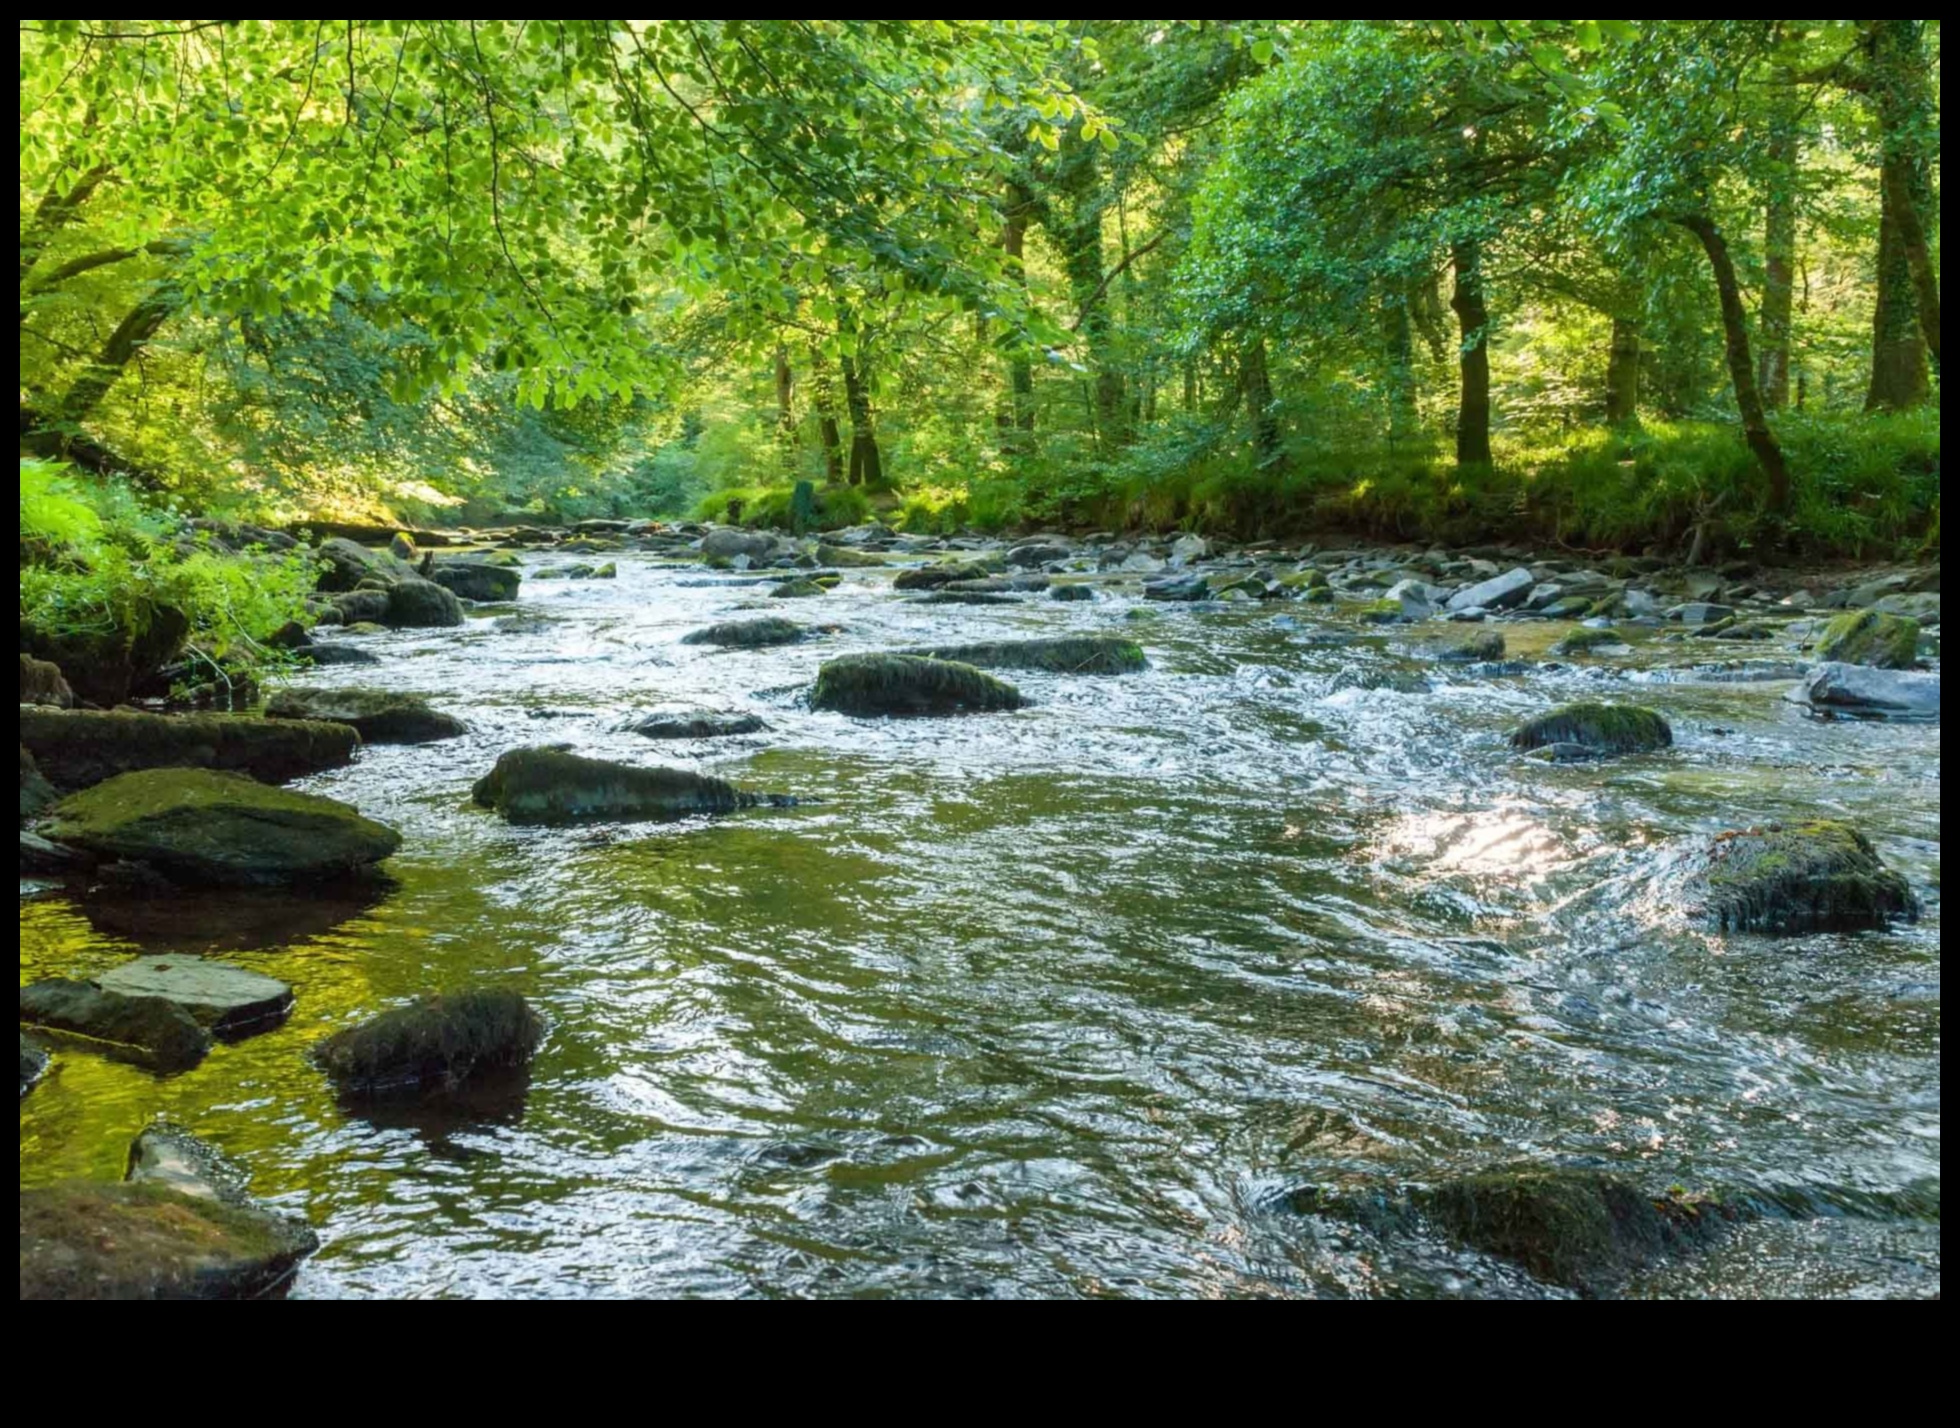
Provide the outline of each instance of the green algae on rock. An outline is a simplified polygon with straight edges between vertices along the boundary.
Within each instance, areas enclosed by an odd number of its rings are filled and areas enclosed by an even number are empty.
[[[807,633],[806,628],[782,617],[769,616],[751,620],[723,622],[685,635],[680,642],[692,645],[710,645],[739,648],[757,648],[784,645],[800,641]]]
[[[108,859],[142,860],[169,876],[197,882],[260,884],[312,879],[363,870],[397,851],[400,834],[336,800],[265,785],[239,775],[198,769],[153,769],[123,774],[65,799],[53,809],[42,829],[51,840]]]
[[[543,1036],[543,1024],[521,995],[500,989],[424,997],[329,1036],[314,1049],[315,1060],[344,1094],[361,1097],[433,1090],[454,1090],[478,1074],[522,1066],[530,1060]]]
[[[1920,627],[1916,619],[1866,609],[1847,613],[1830,621],[1817,640],[1815,654],[1823,661],[1901,670],[1913,668],[1916,662]]]
[[[757,801],[720,779],[668,767],[642,767],[576,755],[563,746],[533,746],[506,751],[472,789],[473,800],[515,823],[548,823],[592,819],[638,820],[734,811]]]
[[[362,740],[345,724],[303,720],[270,721],[252,716],[219,714],[160,715],[128,710],[66,710],[38,707],[20,710],[19,739],[45,777],[58,788],[74,791],[132,771],[163,768],[206,769],[241,773],[272,784],[346,765],[352,760]]]
[[[115,1058],[135,1062],[160,1072],[182,1071],[199,1064],[211,1046],[211,1036],[184,1009],[161,997],[124,995],[84,981],[50,977],[19,988],[18,1015],[20,1023],[69,1037]]]
[[[503,563],[477,559],[452,559],[436,562],[431,569],[430,578],[460,598],[482,602],[510,601],[519,597],[522,580],[521,572]]]
[[[264,712],[270,720],[307,720],[343,724],[354,728],[365,743],[422,743],[459,736],[467,732],[467,726],[455,716],[432,709],[425,694],[360,687],[319,688],[294,686],[281,689],[269,698]]]
[[[1624,645],[1627,641],[1619,631],[1609,628],[1594,628],[1582,626],[1570,631],[1551,647],[1552,654],[1567,656],[1587,654]]]
[[[1439,661],[1455,663],[1487,663],[1502,660],[1507,649],[1503,633],[1493,630],[1477,632],[1455,642],[1428,647],[1422,652]]]
[[[1015,687],[965,663],[907,655],[857,654],[824,663],[809,698],[813,708],[860,716],[897,715],[934,715],[1015,710],[1026,702]]]
[[[1525,751],[1568,745],[1604,754],[1647,752],[1669,747],[1674,742],[1671,727],[1660,714],[1634,706],[1582,702],[1565,705],[1523,723],[1510,737],[1512,747]]]
[[[997,568],[987,564],[961,562],[926,566],[903,571],[893,580],[893,588],[902,591],[920,591],[933,590],[956,581],[981,580],[995,574]]]
[[[898,650],[900,656],[956,662],[983,669],[1009,668],[1073,674],[1120,674],[1142,671],[1148,667],[1144,651],[1135,641],[1119,636],[1093,635],[1042,639],[1001,641]]]
[[[1823,931],[1854,931],[1884,928],[1893,918],[1915,919],[1919,906],[1904,878],[1883,863],[1869,839],[1851,824],[1831,819],[1791,825],[1773,825],[1726,833],[1716,838],[1693,875],[1691,899],[1699,918],[1718,931],[1792,935]]]

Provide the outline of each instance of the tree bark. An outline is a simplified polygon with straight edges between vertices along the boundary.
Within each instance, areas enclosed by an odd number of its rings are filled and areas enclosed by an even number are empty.
[[[779,457],[786,473],[794,477],[797,470],[797,436],[794,409],[794,379],[786,345],[779,343],[774,355],[774,378],[777,408],[776,429]]]
[[[845,384],[846,402],[853,430],[848,473],[849,484],[881,489],[885,483],[881,455],[877,442],[868,387],[868,377],[857,360],[847,357],[839,360]]]
[[[1454,279],[1450,304],[1459,322],[1460,402],[1456,438],[1456,457],[1459,465],[1489,466],[1492,462],[1490,439],[1491,414],[1488,339],[1489,316],[1483,287],[1480,244],[1466,239],[1452,244],[1451,254]]]
[[[1257,463],[1260,468],[1270,470],[1283,466],[1285,458],[1279,421],[1263,337],[1255,337],[1243,346],[1240,363],[1240,387],[1252,425]]]
[[[1104,211],[1094,143],[1071,138],[1056,166],[1054,188],[1062,199],[1060,214],[1050,220],[1078,314],[1078,330],[1086,340],[1091,377],[1092,413],[1098,439],[1106,450],[1126,445],[1129,436],[1122,374],[1111,358],[1112,325],[1109,310],[1102,300],[1108,281],[1104,266],[1102,225]]]
[[[834,386],[828,366],[820,350],[812,345],[813,404],[817,415],[819,438],[823,453],[826,483],[834,484],[844,479],[845,471],[839,423],[837,417]]]
[[[1389,441],[1392,447],[1408,439],[1418,424],[1414,363],[1414,338],[1409,295],[1402,291],[1389,291],[1381,300],[1381,320],[1387,381]]]
[[[1796,191],[1800,151],[1794,82],[1786,79],[1778,86],[1770,126],[1768,158],[1769,169],[1764,236],[1764,283],[1759,314],[1760,342],[1758,377],[1762,402],[1768,411],[1780,411],[1788,406],[1790,389],[1790,351],[1797,229]]]
[[[1623,426],[1637,421],[1640,390],[1640,372],[1642,357],[1640,326],[1631,319],[1616,316],[1612,318],[1606,377],[1605,406],[1608,425]]]
[[[180,310],[184,301],[182,290],[173,281],[156,284],[109,336],[93,363],[84,369],[55,407],[54,420],[63,430],[71,430],[89,417],[118,380],[126,366],[139,355],[162,325]]]
[[[1020,451],[1032,450],[1036,416],[1033,367],[1029,354],[1017,339],[1006,357],[1009,382],[1009,403],[996,413],[997,427],[1004,437],[1003,444]],[[1029,215],[1034,207],[1033,197],[1025,186],[1017,182],[1008,183],[1000,242],[1014,280],[1019,286],[1025,301],[1028,290],[1024,261],[1025,241]]]
[[[49,244],[78,215],[81,208],[110,172],[106,165],[98,165],[81,174],[74,185],[66,190],[50,189],[40,200],[21,234],[19,245],[20,282],[23,287]]]
[[[1790,479],[1784,455],[1769,425],[1756,384],[1745,310],[1734,265],[1725,240],[1711,217],[1699,213],[1679,220],[1698,239],[1708,259],[1719,294],[1727,362],[1746,442],[1768,481],[1770,509],[1780,512],[1789,507]]]
[[[1867,410],[1899,410],[1922,404],[1928,398],[1927,352],[1905,233],[1915,215],[1923,215],[1930,191],[1923,134],[1930,123],[1930,99],[1921,20],[1879,20],[1863,22],[1869,57],[1869,89],[1878,118],[1881,137],[1881,212],[1872,339],[1872,373],[1866,401]]]
[[[1926,236],[1918,206],[1910,201],[1909,194],[1903,191],[1894,196],[1894,209],[1913,285],[1922,333],[1935,372],[1940,371],[1941,349],[1941,300],[1938,276],[1931,264]],[[1904,190],[1904,169],[1894,169],[1890,180],[1899,190]]]

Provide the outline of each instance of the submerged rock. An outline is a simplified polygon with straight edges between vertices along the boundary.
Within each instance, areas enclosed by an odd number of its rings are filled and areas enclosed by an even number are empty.
[[[941,588],[917,597],[912,603],[927,605],[1015,605],[1025,603],[1020,595],[1007,593]]]
[[[19,1097],[24,1098],[45,1075],[51,1059],[47,1050],[24,1035],[19,1035]]]
[[[1144,598],[1149,600],[1179,603],[1188,603],[1203,600],[1210,596],[1211,590],[1208,580],[1204,576],[1195,574],[1155,580],[1146,580],[1143,589]]]
[[[337,641],[312,641],[297,652],[303,661],[319,667],[354,665],[376,665],[381,662],[376,655],[355,645]]]
[[[1911,720],[1939,718],[1940,711],[1940,674],[1884,669],[1861,665],[1827,663],[1816,667],[1788,697],[1821,712],[1857,717]]]
[[[272,1027],[285,1019],[294,1002],[291,988],[277,980],[228,963],[202,956],[144,956],[107,970],[93,980],[100,989],[130,997],[157,997],[175,1004],[216,1035],[234,1038]]]
[[[19,656],[19,703],[23,705],[50,705],[61,708],[70,708],[75,702],[75,695],[58,666],[49,661],[36,659],[22,652]]]
[[[1660,714],[1633,706],[1583,702],[1563,706],[1527,721],[1510,736],[1511,747],[1526,751],[1557,746],[1574,746],[1606,755],[1654,751],[1673,744],[1672,728]]]
[[[332,688],[288,687],[273,694],[265,709],[268,719],[325,721],[353,727],[365,743],[422,743],[459,736],[467,732],[467,726],[454,716],[430,708],[426,695],[361,687]]]
[[[362,1097],[457,1089],[476,1076],[527,1065],[543,1037],[543,1023],[522,996],[509,991],[487,990],[424,997],[328,1037],[315,1048],[314,1058],[343,1094]]]
[[[1049,599],[1065,602],[1090,602],[1096,599],[1095,593],[1089,585],[1078,583],[1053,585],[1048,592]]]
[[[1500,631],[1488,630],[1478,632],[1455,642],[1428,647],[1423,652],[1440,661],[1454,663],[1487,663],[1502,660],[1506,650],[1505,638]]]
[[[521,571],[505,565],[475,560],[446,560],[436,562],[431,569],[431,579],[462,599],[485,602],[514,600],[518,597],[522,581]]]
[[[955,662],[983,669],[1010,668],[1074,674],[1121,674],[1146,670],[1148,662],[1140,645],[1124,637],[1099,635],[1028,640],[986,642],[898,651],[901,656]]]
[[[909,655],[860,654],[829,661],[822,666],[810,697],[811,707],[859,716],[896,715],[935,715],[1012,710],[1026,703],[1016,688],[967,664]]]
[[[505,751],[491,771],[473,785],[472,798],[478,805],[496,810],[512,823],[547,823],[586,819],[638,820],[732,811],[757,802],[723,780],[673,768],[634,766],[576,755],[563,746],[535,746]]]
[[[902,571],[893,581],[894,589],[902,591],[934,590],[951,582],[984,579],[995,573],[985,565],[974,563],[947,563]]]
[[[695,645],[705,644],[725,647],[750,648],[784,645],[800,641],[807,632],[804,627],[782,617],[765,617],[757,619],[720,623],[690,633],[682,638],[681,643]]]
[[[106,858],[143,861],[166,875],[188,881],[250,884],[300,881],[361,870],[393,854],[401,843],[397,831],[361,816],[355,808],[334,800],[265,785],[239,775],[196,769],[157,769],[122,774],[57,803],[42,830],[51,840]]]
[[[385,609],[380,619],[383,624],[397,628],[449,627],[461,625],[465,618],[460,601],[451,591],[432,581],[411,577],[397,582],[388,589]]]
[[[20,1297],[24,1299],[249,1299],[279,1293],[300,1261],[318,1246],[313,1231],[252,1201],[242,1189],[243,1178],[208,1147],[180,1130],[152,1127],[132,1145],[130,1177],[122,1184],[73,1182],[20,1191]]]
[[[1835,820],[1816,820],[1802,824],[1768,826],[1721,834],[1698,860],[1690,879],[1688,901],[1696,916],[1718,931],[1792,935],[1823,931],[1853,931],[1884,928],[1893,918],[1916,919],[1919,907],[1903,877],[1882,862],[1870,841],[1850,824]]]
[[[656,712],[630,724],[631,731],[644,737],[665,740],[718,738],[765,731],[768,726],[758,715],[694,711]]]
[[[52,977],[19,988],[19,1022],[79,1039],[85,1044],[121,1059],[134,1061],[161,1072],[182,1071],[198,1064],[212,1045],[210,1036],[184,1009],[161,997],[124,995],[84,981]]]
[[[130,771],[161,768],[208,769],[242,773],[265,782],[281,782],[349,764],[361,741],[346,725],[311,721],[271,721],[249,716],[219,714],[159,715],[127,710],[100,711],[23,708],[19,716],[19,738],[44,776],[59,789],[77,790]]]

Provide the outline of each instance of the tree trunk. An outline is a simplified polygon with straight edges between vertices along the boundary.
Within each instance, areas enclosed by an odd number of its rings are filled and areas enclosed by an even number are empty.
[[[1938,277],[1931,264],[1926,236],[1918,206],[1910,201],[1908,193],[1904,192],[1904,168],[1894,170],[1889,182],[1902,191],[1894,196],[1894,209],[1913,284],[1922,332],[1935,373],[1939,373],[1941,357],[1941,300]]]
[[[1781,411],[1789,404],[1791,328],[1797,230],[1796,193],[1800,153],[1794,82],[1786,80],[1778,86],[1769,134],[1768,183],[1764,237],[1764,284],[1760,308],[1759,390],[1766,411]]]
[[[1010,338],[1014,344],[1008,355],[1009,402],[995,417],[1005,446],[1022,451],[1032,450],[1035,415],[1033,366],[1029,354],[1018,338]],[[1011,278],[1018,284],[1025,301],[1028,289],[1024,263],[1025,238],[1029,214],[1034,206],[1031,193],[1020,183],[1009,183],[1000,244],[1009,264]]]
[[[819,438],[824,458],[826,482],[834,484],[844,479],[845,472],[834,387],[829,368],[820,349],[813,343],[811,356],[814,399],[813,403],[818,419]]]
[[[1709,261],[1719,295],[1725,342],[1725,353],[1746,442],[1767,478],[1771,510],[1781,512],[1789,505],[1790,479],[1783,453],[1769,426],[1755,381],[1746,314],[1734,265],[1724,237],[1708,215],[1693,215],[1680,220],[1699,241]]]
[[[1284,464],[1282,437],[1263,337],[1254,337],[1242,350],[1240,364],[1240,387],[1252,424],[1257,465],[1263,469],[1276,469]]]
[[[85,368],[56,406],[52,418],[63,430],[73,429],[89,417],[118,380],[125,367],[138,356],[162,325],[184,305],[182,289],[172,281],[157,284],[117,327],[103,345],[94,362]]]
[[[1106,289],[1102,231],[1104,210],[1096,161],[1097,144],[1073,139],[1066,142],[1062,159],[1056,165],[1054,186],[1062,201],[1063,214],[1050,222],[1078,312],[1078,330],[1087,342],[1093,419],[1099,441],[1106,450],[1126,445],[1129,437],[1123,377],[1111,360],[1112,325],[1108,305],[1102,300]]]
[[[849,484],[881,489],[884,483],[881,454],[877,443],[868,386],[868,376],[854,358],[845,357],[840,362],[845,385],[847,407],[853,429],[848,476]]]
[[[51,189],[42,196],[27,224],[23,227],[19,241],[20,283],[24,288],[33,269],[55,237],[77,217],[81,208],[109,173],[108,166],[99,165],[81,174],[74,185],[66,190]]]
[[[1472,240],[1453,243],[1451,253],[1454,281],[1450,303],[1459,323],[1460,404],[1456,437],[1456,457],[1459,465],[1489,466],[1492,462],[1490,439],[1491,414],[1488,339],[1489,317],[1482,280],[1480,245]]]
[[[1921,404],[1928,398],[1927,353],[1905,234],[1914,216],[1924,214],[1930,189],[1923,132],[1930,122],[1930,101],[1923,42],[1923,22],[1915,20],[1864,21],[1870,64],[1870,87],[1881,134],[1881,209],[1872,346],[1872,373],[1866,401],[1867,410],[1900,410]]]
[[[796,419],[794,412],[794,378],[786,345],[779,343],[774,356],[774,377],[777,407],[776,434],[780,460],[786,474],[793,477],[797,474],[798,462]]]
[[[1605,404],[1607,423],[1615,427],[1637,422],[1640,391],[1640,372],[1642,357],[1642,345],[1639,325],[1631,319],[1615,316],[1612,320],[1606,379]]]
[[[1414,367],[1414,339],[1409,296],[1403,291],[1391,291],[1382,298],[1380,311],[1387,380],[1389,441],[1392,447],[1407,440],[1418,424]]]

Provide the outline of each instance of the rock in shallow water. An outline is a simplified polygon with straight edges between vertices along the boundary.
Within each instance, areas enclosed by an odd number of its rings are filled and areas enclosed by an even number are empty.
[[[898,652],[900,656],[956,662],[983,669],[1008,668],[1075,674],[1119,674],[1143,671],[1148,666],[1142,647],[1132,640],[1116,636],[1081,636],[1030,640],[999,641],[903,650]]]
[[[1451,611],[1474,609],[1503,609],[1522,604],[1536,583],[1529,570],[1520,567],[1460,590],[1448,598],[1444,607]]]
[[[108,859],[141,860],[170,877],[196,882],[259,884],[301,881],[362,870],[394,853],[400,844],[400,834],[338,801],[261,784],[238,775],[197,769],[157,769],[123,774],[56,804],[42,830],[51,840]]]
[[[464,613],[460,601],[454,593],[433,581],[413,577],[397,581],[388,589],[386,606],[380,623],[396,628],[454,627],[464,623]]]
[[[522,996],[512,992],[491,990],[425,997],[325,1038],[315,1049],[314,1058],[343,1094],[359,1097],[457,1089],[475,1076],[528,1064],[543,1035],[543,1024]]]
[[[49,1052],[37,1043],[29,1040],[25,1035],[19,1035],[19,1095],[23,1099],[45,1074],[50,1062]]]
[[[1717,931],[1793,935],[1820,932],[1883,929],[1893,918],[1916,919],[1919,906],[1904,879],[1881,861],[1869,840],[1853,826],[1837,820],[1817,820],[1797,825],[1774,825],[1723,834],[1701,855],[1690,875],[1688,902],[1695,915]]]
[[[1822,661],[1898,670],[1911,669],[1916,663],[1919,629],[1917,620],[1869,610],[1840,615],[1827,625],[1817,641],[1816,652]]]
[[[101,711],[22,708],[18,737],[44,776],[59,789],[83,789],[120,774],[149,769],[208,769],[240,773],[275,784],[350,763],[361,741],[347,726],[332,723],[268,720],[242,715],[203,714],[166,716],[125,710]]]
[[[1511,747],[1526,751],[1562,746],[1590,750],[1599,755],[1647,752],[1669,747],[1674,742],[1670,725],[1658,713],[1632,706],[1585,702],[1566,705],[1529,720],[1510,736]]]
[[[899,715],[940,715],[1015,710],[1025,703],[1017,688],[964,663],[908,655],[860,654],[825,662],[809,699],[813,708],[860,716]]]
[[[629,725],[631,731],[644,737],[663,740],[719,738],[764,731],[768,726],[760,717],[753,714],[720,713],[707,710],[653,712]]]
[[[1937,719],[1940,714],[1940,674],[1893,670],[1839,663],[1818,665],[1787,697],[1820,712],[1867,718],[1911,720]]]
[[[683,644],[744,648],[770,647],[798,642],[808,633],[804,627],[782,617],[764,617],[750,620],[725,622],[689,633],[681,639]]]
[[[95,984],[105,991],[132,997],[157,997],[177,1005],[201,1025],[220,1036],[235,1037],[270,1028],[286,1018],[294,1002],[291,988],[274,979],[219,960],[195,956],[144,956],[105,971],[95,978]]]
[[[448,560],[436,562],[431,571],[431,578],[460,598],[483,602],[509,601],[518,598],[522,580],[521,571],[503,565],[471,560]]]
[[[74,979],[48,978],[19,988],[19,1021],[24,1024],[82,1039],[85,1044],[117,1058],[136,1062],[161,1072],[180,1071],[199,1064],[210,1047],[210,1036],[186,1011],[169,1001],[153,996],[129,996]]]
[[[496,810],[512,823],[547,823],[591,819],[639,820],[727,812],[760,802],[720,779],[672,768],[634,766],[576,755],[563,746],[537,746],[510,750],[500,756],[493,770],[475,783],[471,794],[476,804]]]
[[[459,736],[467,732],[467,726],[454,716],[432,709],[425,694],[359,687],[331,688],[287,687],[271,696],[265,710],[268,719],[324,721],[352,726],[366,743],[422,743]]]

